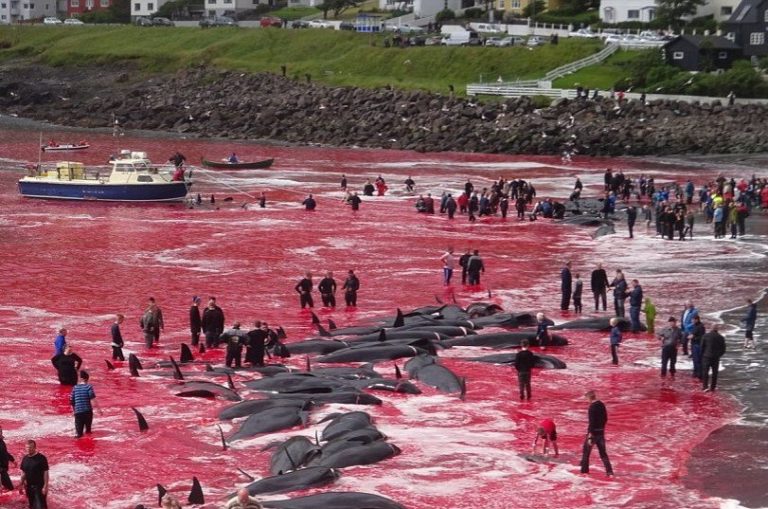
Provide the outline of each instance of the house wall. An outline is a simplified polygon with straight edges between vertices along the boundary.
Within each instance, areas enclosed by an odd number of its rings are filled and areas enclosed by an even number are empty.
[[[98,11],[107,9],[111,4],[111,0],[68,0],[67,7],[67,17],[76,17],[87,12]]]
[[[599,9],[599,15],[602,22],[611,24],[627,22],[631,21],[646,22],[652,21],[655,17],[656,5],[654,0],[602,0]]]
[[[167,0],[131,0],[131,15],[132,19],[139,17],[149,17],[156,13],[162,5],[166,3]]]
[[[49,16],[56,16],[56,0],[0,0],[0,24],[10,24],[25,20],[37,19]]]

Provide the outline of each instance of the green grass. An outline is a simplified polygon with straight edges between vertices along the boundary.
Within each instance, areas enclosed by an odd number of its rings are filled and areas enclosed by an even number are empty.
[[[565,77],[556,80],[552,83],[554,88],[574,88],[579,85],[589,89],[596,89],[608,90],[612,89],[615,83],[622,78],[629,76],[629,69],[634,61],[638,58],[642,56],[643,52],[639,51],[630,51],[620,50],[612,55],[602,63],[598,65],[587,67]]]
[[[269,15],[278,17],[289,20],[294,20],[309,16],[315,16],[321,14],[322,11],[314,7],[284,7],[284,8],[270,12]]]
[[[279,72],[280,66],[286,64],[290,76],[312,75],[313,79],[335,85],[374,87],[390,85],[400,88],[429,90],[445,93],[451,83],[459,93],[466,83],[478,81],[481,75],[490,82],[500,75],[506,80],[539,78],[553,68],[592,54],[601,48],[598,42],[587,40],[568,39],[555,46],[548,45],[530,50],[526,48],[442,47],[384,48],[382,33],[375,36],[332,30],[269,30],[226,28],[207,29],[179,28],[164,30],[148,30],[132,26],[110,27],[38,27],[0,27],[0,40],[14,41],[11,48],[0,50],[0,61],[21,57],[33,58],[37,62],[58,66],[73,66],[99,64],[118,65],[124,61],[147,71],[173,70],[200,64],[246,72]]]

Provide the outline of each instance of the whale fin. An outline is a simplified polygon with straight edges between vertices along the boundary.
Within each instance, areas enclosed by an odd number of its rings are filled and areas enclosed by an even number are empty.
[[[334,330],[337,329],[337,325],[336,324],[333,320],[329,318],[328,321],[328,326],[330,330]]]
[[[191,491],[188,498],[188,502],[191,504],[204,504],[205,502],[203,493],[202,488],[199,481],[197,477],[193,477],[193,483]]]
[[[400,308],[397,308],[397,314],[393,324],[394,329],[395,328],[404,326],[404,317],[402,312]]]
[[[313,312],[311,312],[312,322],[312,324],[316,325],[320,325],[320,321],[316,314]]]
[[[299,466],[296,463],[293,459],[289,452],[288,448],[285,448],[285,453],[290,463],[292,468],[291,470],[297,470]]]
[[[402,379],[402,374],[398,365],[396,363],[394,364],[395,368],[395,376],[398,380]]]
[[[378,341],[381,342],[385,342],[387,338],[386,337],[386,333],[384,329],[381,329],[379,333]]]
[[[492,298],[492,294],[490,289],[488,289],[488,298]]]
[[[200,342],[202,343],[199,343],[198,353],[202,354],[206,352],[206,348],[204,343]]]
[[[443,302],[438,295],[435,294],[434,296],[437,303],[439,304],[443,304]]]
[[[455,293],[452,292],[451,295],[453,304],[457,304],[457,302],[456,298]]]
[[[226,451],[228,448],[224,435],[223,431],[220,425],[216,425],[220,433],[220,437],[222,445],[223,451]]]
[[[146,420],[139,410],[138,411],[135,407],[131,407],[137,418],[138,423],[140,432],[141,431],[147,431],[149,428],[148,424]]]
[[[227,374],[228,387],[234,391],[236,390],[231,376],[228,372]]]
[[[129,368],[131,376],[138,377],[139,375],[139,370],[143,369],[140,361],[135,354],[129,354]]]
[[[320,447],[320,443],[318,433],[316,429],[315,434],[315,441],[317,446]]]
[[[466,395],[466,378],[462,377],[460,380],[461,391],[459,396],[460,400],[465,401]]]
[[[158,496],[158,504],[159,508],[162,504],[162,500],[163,498],[167,493],[167,489],[160,484],[157,484]]]
[[[324,328],[323,328],[321,324],[317,324],[318,332],[319,336],[324,337],[331,337],[331,334]]]
[[[186,363],[194,361],[194,357],[189,346],[185,343],[181,343],[180,362],[182,363]]]
[[[172,356],[168,356],[172,364],[174,371],[174,376],[173,374],[174,379],[179,380],[184,380],[184,377],[180,370],[179,366],[178,365]]]
[[[105,360],[106,365],[108,370],[111,371],[115,370],[115,366],[108,360]]]
[[[278,339],[287,339],[287,335],[285,331],[282,327],[283,326],[279,326],[276,332]]]
[[[256,478],[253,476],[247,473],[243,470],[241,468],[237,468],[237,470],[241,473],[247,478],[249,479],[249,482],[255,481]]]
[[[309,356],[306,356],[306,370],[307,372],[311,372],[311,364]]]

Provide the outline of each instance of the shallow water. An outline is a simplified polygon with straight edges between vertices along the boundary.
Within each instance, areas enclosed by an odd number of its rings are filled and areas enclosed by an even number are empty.
[[[193,295],[217,295],[228,322],[261,319],[285,327],[290,342],[314,335],[309,314],[300,310],[293,287],[304,271],[335,271],[338,279],[352,267],[362,280],[358,310],[318,310],[318,314],[343,326],[442,300],[466,305],[478,300],[496,302],[507,310],[547,311],[558,322],[574,317],[559,311],[559,269],[567,258],[586,281],[598,260],[611,272],[620,266],[629,279],[638,278],[659,309],[658,321],[680,313],[683,301],[690,296],[702,312],[713,317],[763,290],[767,233],[750,221],[748,241],[715,240],[700,235],[692,242],[664,242],[641,231],[632,242],[621,224],[617,234],[592,240],[588,228],[486,217],[471,225],[465,218],[418,215],[400,183],[412,174],[419,193],[459,192],[468,177],[480,188],[500,176],[532,179],[540,196],[567,197],[577,174],[585,184],[585,195],[599,195],[605,166],[654,175],[659,182],[692,177],[697,184],[729,170],[727,166],[628,160],[579,159],[566,167],[553,158],[260,146],[246,143],[111,136],[91,132],[89,152],[67,157],[99,164],[122,147],[148,151],[152,160],[163,161],[177,148],[191,161],[225,156],[234,149],[243,160],[276,157],[273,169],[242,172],[196,172],[195,192],[217,196],[216,205],[191,210],[182,205],[137,205],[40,201],[19,198],[14,183],[23,170],[0,171],[0,230],[5,286],[0,302],[0,357],[5,360],[0,418],[10,450],[20,456],[24,439],[35,438],[52,465],[51,508],[124,508],[156,499],[156,482],[185,499],[195,475],[201,480],[209,507],[220,507],[222,498],[247,482],[237,468],[258,476],[268,475],[268,454],[260,446],[297,434],[313,436],[323,415],[355,406],[331,405],[312,411],[310,427],[256,437],[221,452],[216,415],[228,402],[174,397],[175,384],[169,376],[152,375],[152,362],[178,355],[178,343],[187,341],[187,310]],[[567,370],[535,372],[532,403],[516,402],[516,380],[512,368],[472,363],[461,359],[490,352],[466,347],[441,352],[445,364],[468,381],[467,401],[423,387],[424,395],[375,394],[386,401],[381,408],[365,408],[403,454],[377,465],[348,468],[334,487],[308,491],[357,490],[384,494],[410,508],[623,507],[717,507],[735,504],[702,492],[712,486],[683,483],[691,451],[713,431],[738,419],[743,405],[726,391],[704,395],[688,376],[685,361],[676,382],[659,382],[657,341],[647,334],[625,335],[620,367],[611,366],[606,333],[565,332],[572,345],[550,351],[568,363]],[[60,389],[49,361],[55,329],[63,324],[92,377],[102,414],[96,413],[93,437],[75,441],[67,390]],[[590,476],[578,475],[579,450],[586,428],[586,405],[581,395],[593,387],[609,408],[608,449],[618,477],[607,481],[595,452]],[[487,265],[480,289],[442,286],[439,256],[448,247],[479,249]],[[134,351],[148,367],[140,378],[131,378],[125,365],[108,372],[110,315],[125,313],[126,354]],[[551,416],[558,424],[562,462],[544,464],[525,461],[537,422]],[[16,129],[0,131],[0,156],[11,169],[38,158],[36,131]],[[159,350],[145,351],[137,323],[149,295],[157,298],[167,321]],[[381,173],[392,191],[386,197],[366,198],[357,214],[342,204],[338,182],[344,173],[355,190]],[[130,406],[138,407],[149,421],[150,431],[139,433]],[[311,191],[319,200],[315,213],[304,212],[298,203]],[[18,495],[0,495],[0,507],[25,508]],[[244,374],[233,377],[243,396],[250,393],[239,384],[257,375]],[[253,197],[266,191],[268,208],[259,210]],[[208,352],[203,358],[222,363],[222,352]],[[394,363],[380,363],[378,370],[391,374]],[[288,360],[292,366],[304,366],[304,357]],[[237,428],[228,422],[222,426],[227,435]],[[713,291],[713,280],[729,282]],[[585,310],[591,311],[590,295],[585,295]]]

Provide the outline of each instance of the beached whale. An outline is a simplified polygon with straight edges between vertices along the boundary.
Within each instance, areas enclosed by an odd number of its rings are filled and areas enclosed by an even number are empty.
[[[328,492],[286,500],[266,501],[262,501],[262,505],[267,509],[405,509],[403,506],[391,500],[381,496],[372,494],[356,492]]]
[[[182,388],[179,392],[175,393],[176,396],[183,397],[213,397],[217,396],[230,401],[241,401],[242,397],[233,390],[215,383],[204,381],[189,381],[183,383]]]
[[[249,484],[246,488],[251,496],[282,493],[326,485],[332,483],[340,477],[338,470],[326,467],[318,466],[303,468],[279,475],[260,479]]]
[[[308,412],[299,407],[287,406],[275,406],[277,407],[268,408],[256,414],[250,415],[241,425],[237,432],[228,438],[229,443],[239,440],[246,439],[258,434],[278,431],[293,427],[301,424],[305,425],[308,419]]]
[[[427,353],[428,350],[408,345],[403,345],[383,343],[371,343],[369,347],[365,348],[349,348],[341,350],[322,356],[316,358],[316,362],[327,363],[350,362],[372,362],[386,360],[392,360],[405,357],[412,357],[421,353]]]
[[[466,383],[465,379],[459,377],[449,369],[441,365],[437,364],[437,359],[432,356],[422,354],[406,362],[405,368],[412,378],[416,379],[425,384],[434,387],[443,392],[452,393],[459,392],[462,400],[466,392]]]
[[[296,355],[312,353],[325,354],[348,347],[349,343],[335,339],[310,339],[308,340],[300,341],[286,344],[286,347],[291,355]]]
[[[517,353],[501,353],[478,357],[466,358],[465,360],[477,362],[482,362],[498,364],[514,364]],[[534,354],[535,363],[535,367],[545,369],[562,369],[566,368],[566,363],[556,357],[548,355]]]
[[[309,400],[314,404],[338,403],[341,404],[378,405],[383,404],[382,400],[370,394],[362,392],[350,387],[338,391],[323,393],[286,393],[270,395],[270,397],[281,398],[292,398]]]
[[[321,434],[321,438],[325,441],[332,440],[346,433],[351,430],[359,429],[369,427],[372,423],[371,417],[368,413],[360,411],[354,411],[352,412],[331,414],[320,421],[322,423],[330,420],[329,424],[324,428]]]
[[[298,408],[305,410],[309,410],[311,403],[303,400],[290,398],[290,399],[277,398],[273,399],[264,399],[246,400],[224,408],[219,413],[218,417],[222,420],[229,420],[255,414],[274,407],[284,406]]]
[[[350,446],[332,453],[321,450],[321,453],[312,460],[311,465],[324,466],[334,468],[342,468],[355,465],[365,465],[374,464],[399,454],[401,451],[397,446],[383,441],[376,441],[365,444],[357,442],[345,442]]]
[[[514,332],[506,332],[482,334],[460,338],[453,338],[443,341],[444,344],[450,346],[471,346],[494,347],[519,347],[522,340],[528,340],[531,346],[539,346],[539,342],[536,338],[536,331],[518,331]],[[550,334],[550,346],[564,346],[568,344],[568,340],[563,336],[556,334]]]
[[[318,455],[320,451],[320,447],[315,443],[306,437],[302,436],[294,436],[283,442],[275,444],[271,444],[261,450],[263,451],[275,448],[270,458],[270,474],[277,475],[299,469],[307,464],[314,456]]]

